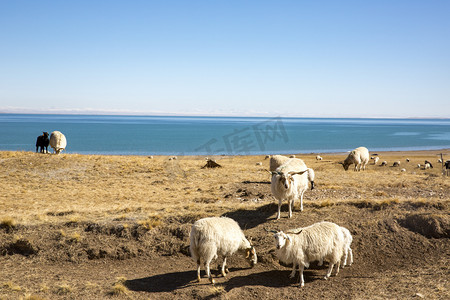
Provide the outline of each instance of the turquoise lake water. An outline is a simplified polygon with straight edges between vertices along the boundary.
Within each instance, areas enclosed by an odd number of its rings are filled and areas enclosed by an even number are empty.
[[[198,117],[136,116],[56,115],[12,114],[0,114],[0,150],[35,151],[36,138],[44,131],[50,132],[58,130],[65,134],[68,143],[66,153],[93,154],[150,155],[233,155],[344,152],[365,145],[371,152],[387,150],[426,150],[450,148],[450,119],[366,119],[288,118],[214,117]]]

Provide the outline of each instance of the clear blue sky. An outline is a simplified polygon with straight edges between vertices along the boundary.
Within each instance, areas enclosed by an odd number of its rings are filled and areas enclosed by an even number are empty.
[[[450,1],[419,0],[335,1],[149,1],[14,1],[0,0],[0,112],[10,111],[40,112],[47,111],[82,112],[86,110],[92,112],[211,114],[326,117],[450,117]]]

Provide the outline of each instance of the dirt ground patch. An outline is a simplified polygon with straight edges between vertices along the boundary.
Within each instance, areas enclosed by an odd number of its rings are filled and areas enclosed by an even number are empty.
[[[277,205],[271,195],[268,173],[257,162],[269,163],[260,157],[239,157],[219,160],[223,168],[211,170],[202,169],[204,158],[180,158],[175,163],[164,158],[83,156],[71,155],[56,157],[27,153],[0,153],[0,166],[4,171],[0,183],[3,193],[0,197],[2,213],[0,217],[0,299],[285,299],[449,299],[450,225],[449,205],[450,185],[448,177],[442,177],[439,170],[421,170],[410,164],[406,173],[390,167],[369,166],[366,172],[345,172],[337,163],[343,155],[322,155],[325,161],[317,162],[312,154],[304,157],[306,164],[316,170],[316,189],[305,193],[304,212],[299,211],[297,202],[292,219],[287,219],[287,205],[283,203],[281,220],[275,220]],[[353,236],[354,263],[328,280],[323,279],[327,267],[314,264],[305,271],[305,286],[299,289],[297,279],[289,279],[290,267],[279,263],[274,254],[274,239],[266,230],[296,228],[324,220],[334,222],[349,229]],[[235,219],[256,247],[259,262],[253,269],[239,254],[231,257],[228,263],[230,272],[225,279],[217,269],[220,259],[213,264],[214,286],[204,277],[197,284],[195,265],[189,254],[189,236],[191,223],[204,216],[227,216]],[[406,153],[411,161],[434,157],[435,153]],[[383,158],[392,161],[406,157],[405,153],[391,153]],[[182,170],[176,174],[168,173],[166,166],[174,163],[170,170]]]

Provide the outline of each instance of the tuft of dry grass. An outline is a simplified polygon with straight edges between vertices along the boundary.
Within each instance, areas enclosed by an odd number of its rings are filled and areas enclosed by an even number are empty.
[[[38,296],[40,295],[26,294],[24,298],[24,300],[45,300],[45,298]]]
[[[54,293],[60,295],[67,295],[71,293],[72,292],[72,288],[66,283],[62,283],[62,284],[56,286]]]
[[[3,287],[12,291],[18,292],[22,290],[23,289],[19,286],[15,284],[11,281],[9,281],[5,283],[4,282]]]
[[[142,220],[137,223],[142,226],[148,230],[150,230],[160,225],[161,225],[161,218],[158,216],[149,216],[146,220]]]
[[[130,293],[129,289],[125,286],[126,278],[124,277],[118,277],[113,285],[111,289],[108,293],[109,295],[116,296],[127,295]]]
[[[0,220],[0,228],[4,227],[5,228],[14,228],[16,225],[16,221],[11,217],[5,217]]]
[[[227,292],[226,291],[224,287],[225,286],[219,285],[215,285],[211,287],[210,288],[210,293],[211,293],[213,297],[217,297]]]
[[[335,201],[333,201],[329,199],[322,201],[319,203],[319,207],[327,207],[334,206],[336,204]]]

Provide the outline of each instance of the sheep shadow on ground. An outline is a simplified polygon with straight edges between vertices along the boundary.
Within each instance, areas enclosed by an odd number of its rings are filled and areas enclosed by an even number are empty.
[[[277,208],[277,204],[271,203],[266,205],[259,207],[255,210],[249,210],[241,209],[223,214],[222,216],[230,218],[234,220],[239,224],[242,229],[249,229],[254,228],[260,225],[265,223],[270,220],[275,220],[276,216]],[[288,208],[286,203],[286,210]]]
[[[129,280],[125,281],[125,286],[130,290],[138,292],[149,292],[153,293],[162,292],[171,292],[175,290],[187,287],[194,283],[197,275],[195,270],[191,270],[193,271],[177,272],[156,275],[144,278]]]
[[[239,224],[241,228],[245,230],[254,228],[269,221],[276,221],[276,217],[278,206],[278,202],[273,202],[257,208],[256,210],[249,210],[241,209],[231,212],[224,213],[224,214],[220,216],[228,217],[234,220]],[[281,207],[281,219],[287,219],[288,205],[287,203],[283,203]],[[301,212],[297,207],[293,211],[293,213]],[[299,201],[296,201],[295,204],[296,206]]]
[[[271,271],[266,271],[247,275],[231,277],[225,282],[222,284],[227,292],[235,288],[247,286],[262,286],[276,288],[294,286],[299,284],[299,274],[297,271],[295,278],[289,278],[291,270],[282,271],[278,270],[269,270]],[[324,278],[315,274],[310,270],[304,270],[304,276],[305,284],[311,282],[322,279]]]

